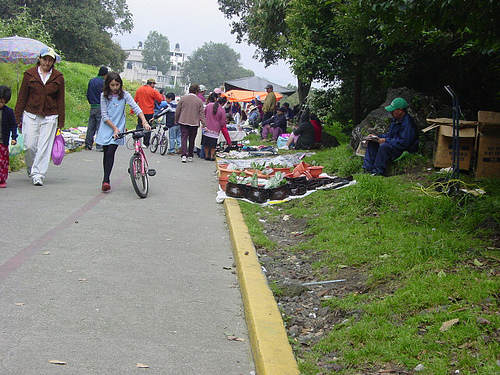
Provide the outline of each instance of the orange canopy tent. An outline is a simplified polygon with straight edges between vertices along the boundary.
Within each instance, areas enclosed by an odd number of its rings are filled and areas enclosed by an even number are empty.
[[[259,91],[235,90],[230,90],[221,94],[226,97],[227,97],[230,102],[249,102],[253,100],[256,96],[260,96],[260,101],[264,101],[267,95],[267,92]],[[275,92],[276,97],[276,101],[278,101],[284,96],[279,93]]]

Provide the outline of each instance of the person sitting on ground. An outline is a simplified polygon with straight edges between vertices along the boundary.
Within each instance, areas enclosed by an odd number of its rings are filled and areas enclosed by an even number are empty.
[[[310,121],[313,126],[315,131],[313,148],[319,148],[321,147],[322,135],[322,127],[321,122],[317,116],[316,114],[312,113],[310,115]]]
[[[283,103],[283,107],[285,111],[284,114],[287,120],[289,121],[293,120],[294,116],[294,112],[292,108],[290,108],[290,104],[288,102],[284,102],[286,103]]]
[[[310,122],[308,113],[303,113],[300,119],[300,122],[297,128],[293,130],[288,139],[286,145],[289,149],[292,147],[298,150],[307,149],[311,148],[314,144],[315,131],[313,124]]]
[[[261,118],[257,106],[253,105],[250,105],[249,108],[248,115],[249,125],[250,125],[254,128],[258,128]]]
[[[418,134],[415,122],[407,111],[408,103],[402,98],[395,98],[390,105],[385,107],[386,111],[390,112],[393,118],[388,133],[378,135],[370,134],[368,137],[367,148],[364,159],[363,166],[364,171],[373,175],[383,175],[389,162],[398,158],[405,151],[416,152],[418,148]]]
[[[284,115],[284,108],[278,108],[277,113],[273,116],[262,122],[261,127],[262,125],[262,140],[267,140],[268,134],[271,132],[273,141],[277,141],[279,135],[286,132],[286,128],[287,124],[286,119]]]

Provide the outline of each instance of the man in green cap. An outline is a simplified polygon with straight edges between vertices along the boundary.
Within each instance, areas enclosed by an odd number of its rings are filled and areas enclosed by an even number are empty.
[[[408,114],[407,110],[408,104],[403,98],[395,98],[390,105],[386,106],[385,110],[391,113],[393,118],[388,133],[379,135],[370,134],[367,138],[367,148],[364,159],[363,166],[364,171],[373,175],[383,175],[389,162],[398,158],[405,151],[416,152],[418,148],[418,134],[417,127],[412,117]]]

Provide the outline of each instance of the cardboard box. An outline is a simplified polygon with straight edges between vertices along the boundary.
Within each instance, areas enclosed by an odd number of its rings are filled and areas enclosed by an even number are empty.
[[[436,144],[434,152],[433,165],[437,168],[447,168],[452,166],[453,162],[453,126],[440,125],[436,134]],[[459,129],[459,170],[470,170],[472,156],[474,151],[476,135],[476,127],[469,127]]]
[[[478,122],[482,125],[497,125],[497,128],[500,129],[500,112],[483,111],[479,111],[478,114]]]
[[[478,136],[478,152],[475,173],[476,178],[496,178],[500,177],[500,133],[496,134],[480,133]]]
[[[477,139],[477,160],[475,168],[475,174],[476,178],[500,178],[500,113],[498,112],[478,111],[479,133]]]

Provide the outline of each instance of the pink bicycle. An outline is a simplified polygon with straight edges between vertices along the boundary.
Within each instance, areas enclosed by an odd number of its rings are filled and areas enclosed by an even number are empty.
[[[133,187],[135,191],[140,198],[146,198],[149,191],[149,182],[148,177],[156,174],[156,170],[150,168],[145,154],[143,150],[141,140],[147,132],[151,132],[151,130],[147,131],[141,129],[136,130],[131,130],[120,134],[118,138],[122,138],[129,134],[131,134],[134,141],[134,153],[130,160],[128,172],[130,175]]]

